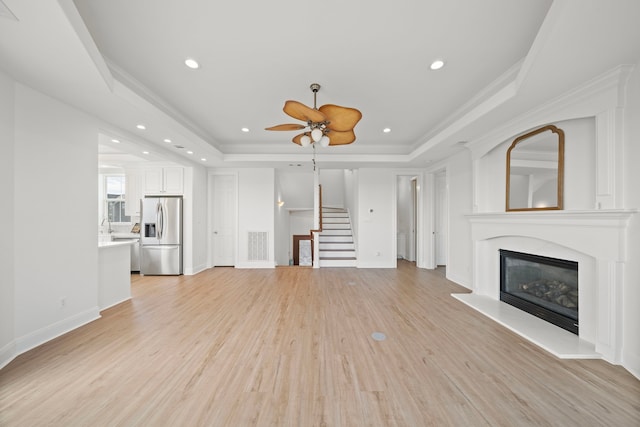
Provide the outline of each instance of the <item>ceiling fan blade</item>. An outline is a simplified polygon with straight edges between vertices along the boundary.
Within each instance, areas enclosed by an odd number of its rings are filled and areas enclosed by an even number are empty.
[[[321,112],[326,116],[328,121],[330,122],[327,127],[332,130],[340,132],[348,131],[353,129],[362,117],[362,113],[355,108],[343,107],[331,104],[327,104],[320,107],[319,110]]]
[[[285,113],[292,117],[306,122],[310,121],[315,122],[322,122],[326,120],[325,115],[321,112],[317,110],[311,108],[301,103],[296,101],[289,100],[285,102],[283,109]]]
[[[306,127],[305,125],[297,124],[281,124],[279,125],[274,126],[266,128],[265,129],[265,130],[274,131],[288,131],[304,129]]]
[[[332,131],[327,134],[330,140],[329,146],[344,145],[349,144],[355,141],[356,137],[354,131],[350,130],[342,132],[338,131]]]

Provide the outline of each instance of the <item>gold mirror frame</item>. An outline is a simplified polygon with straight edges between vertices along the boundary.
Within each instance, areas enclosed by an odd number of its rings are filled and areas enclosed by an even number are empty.
[[[553,210],[563,210],[563,188],[564,166],[564,132],[555,126],[551,125],[547,125],[518,137],[512,143],[507,152],[506,161],[506,211],[530,211]],[[531,194],[527,194],[529,202],[526,206],[517,206],[511,207],[510,198],[510,194],[512,186],[511,179],[511,169],[512,152],[518,144],[521,144],[534,137],[548,131],[557,135],[558,142],[557,163],[557,184],[555,205],[550,205],[542,207],[537,207],[531,206]],[[535,141],[527,141],[532,143]],[[544,163],[550,163],[549,161]]]

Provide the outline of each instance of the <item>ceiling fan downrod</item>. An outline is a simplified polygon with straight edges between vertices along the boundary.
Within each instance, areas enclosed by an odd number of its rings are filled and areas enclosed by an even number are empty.
[[[314,104],[313,106],[314,110],[317,110],[316,101],[317,93],[321,87],[320,84],[316,83],[312,83],[310,86],[310,88],[312,91],[314,95]]]

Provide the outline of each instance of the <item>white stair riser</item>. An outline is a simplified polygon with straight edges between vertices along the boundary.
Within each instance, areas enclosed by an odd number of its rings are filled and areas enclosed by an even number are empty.
[[[333,240],[322,240],[318,243],[321,245],[325,244],[329,245],[333,243],[337,243],[342,245],[346,245],[349,243],[353,244],[353,239],[349,238],[350,239],[340,239],[339,237],[335,237],[331,239]]]
[[[328,250],[330,251],[321,250],[320,253],[320,258],[324,257],[345,258],[355,258],[355,251],[334,251]]]
[[[351,250],[355,251],[355,246],[353,242],[345,243],[336,242],[338,243],[323,242],[320,242],[319,245],[319,249],[320,251],[327,250]]]
[[[318,239],[318,243],[323,243],[342,242],[346,242],[353,243],[353,236],[351,236],[347,234],[342,234],[344,235],[330,236],[321,236],[319,240]]]
[[[340,229],[346,229],[350,230],[351,228],[349,223],[324,223],[323,226],[323,231],[325,231],[329,233],[331,230]]]
[[[351,235],[352,233],[351,229],[332,229],[326,230],[328,229],[323,229],[323,232],[320,233],[320,237],[324,236],[341,235]]]
[[[319,262],[320,267],[356,267],[356,261],[354,260],[322,260],[322,258]]]

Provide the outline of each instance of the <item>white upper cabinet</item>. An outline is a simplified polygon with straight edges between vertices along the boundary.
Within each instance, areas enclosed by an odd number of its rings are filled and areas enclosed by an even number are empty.
[[[155,168],[145,168],[144,173],[144,195],[182,195],[184,186],[184,171],[182,167],[157,167]]]
[[[143,189],[143,174],[141,170],[137,169],[128,169],[126,172],[125,184],[126,188],[125,195],[125,214],[128,216],[140,216],[140,199],[144,198]]]

